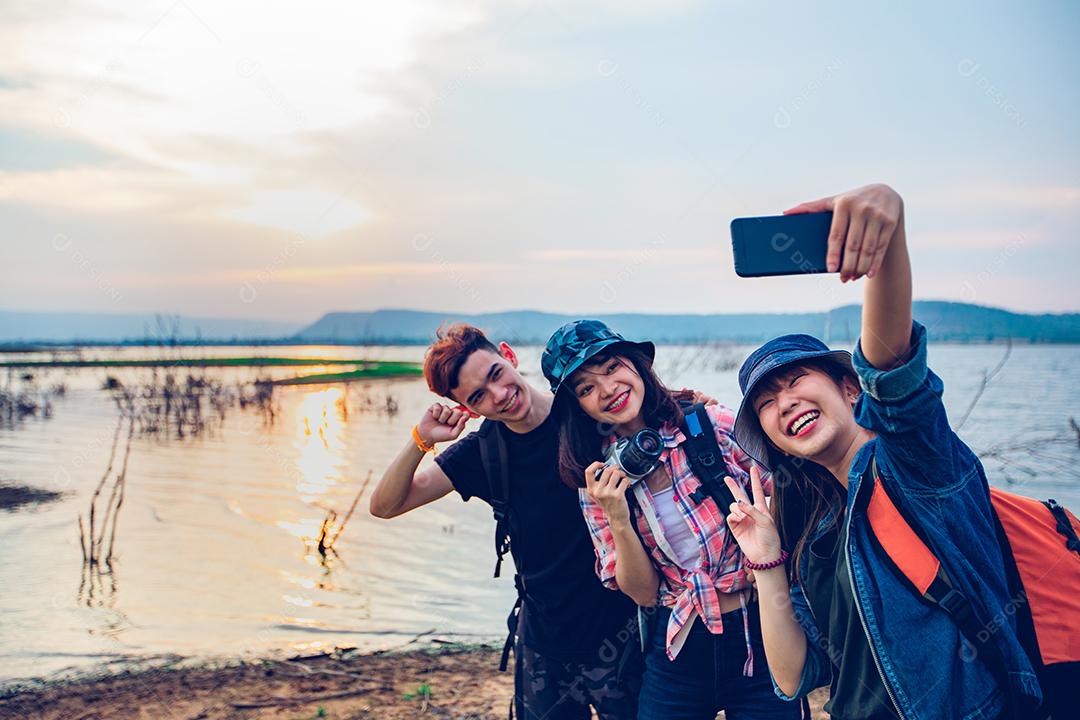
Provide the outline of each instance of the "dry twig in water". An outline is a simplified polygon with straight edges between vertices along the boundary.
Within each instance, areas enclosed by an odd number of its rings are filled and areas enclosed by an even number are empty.
[[[363,484],[354,499],[351,506],[341,524],[334,535],[328,547],[332,548],[341,534],[352,515],[360,499],[366,490],[372,478],[373,471],[369,469],[369,472]]]
[[[327,553],[333,550],[334,545],[354,512],[360,499],[366,491],[374,473],[370,469],[367,477],[356,495],[347,513],[331,539],[327,540],[327,537],[337,517],[336,510],[328,510],[321,527],[318,542],[318,549],[321,556],[326,557]]]
[[[954,428],[954,432],[958,432],[965,424],[991,381],[1002,369],[1009,358],[1012,350],[1012,341],[1010,337],[1007,341],[1006,351],[997,365],[990,371],[983,370],[983,377],[979,386],[968,408]]]

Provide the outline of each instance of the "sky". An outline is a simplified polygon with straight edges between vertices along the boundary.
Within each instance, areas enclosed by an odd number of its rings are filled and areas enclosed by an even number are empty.
[[[887,182],[904,197],[917,298],[973,302],[1028,312],[1080,312],[1078,224],[1080,217],[1080,6],[1076,3],[815,3],[562,1],[226,2],[203,0],[120,2],[0,2],[0,309],[194,315],[312,322],[327,311],[409,308],[457,313],[533,309],[584,315],[620,312],[700,313],[817,311],[860,300],[861,288],[829,276],[740,280],[733,272],[728,225],[733,217],[776,214],[788,206],[873,182]]]

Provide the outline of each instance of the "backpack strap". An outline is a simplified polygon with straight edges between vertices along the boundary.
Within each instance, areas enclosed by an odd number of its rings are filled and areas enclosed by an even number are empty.
[[[478,432],[481,462],[489,484],[489,501],[496,524],[494,538],[494,545],[497,558],[494,573],[495,578],[500,577],[503,558],[511,549],[510,534],[510,508],[509,499],[510,491],[508,453],[505,442],[498,428],[499,423],[485,418]],[[500,672],[506,671],[518,632],[520,615],[523,602],[524,590],[520,572],[516,572],[514,580],[517,597],[507,619],[508,634],[501,654],[499,668]],[[515,673],[515,697],[520,687],[519,673]],[[513,700],[510,711],[513,716]]]
[[[953,585],[916,520],[908,514],[901,511],[893,501],[883,483],[875,459],[871,458],[873,482],[872,492],[866,507],[866,514],[871,530],[870,535],[894,569],[916,596],[942,609],[951,617],[964,637],[983,661],[1002,689],[1006,704],[1005,717],[1025,717],[1016,713],[1020,704],[1011,685],[1003,652],[992,640],[993,633],[984,632],[988,625],[981,620],[975,606],[967,596]]]
[[[510,489],[507,451],[505,442],[498,430],[498,423],[485,419],[478,432],[480,439],[479,445],[481,460],[490,488],[489,499],[496,523],[494,543],[497,558],[493,577],[500,577],[503,558],[510,549],[509,516],[509,493]]]
[[[1067,510],[1053,499],[1049,499],[1042,502],[1051,512],[1056,522],[1056,528],[1059,533],[1065,537],[1066,543],[1066,547],[1070,550],[1080,554],[1080,538]]]
[[[515,642],[517,638],[524,592],[520,582],[520,575],[515,575],[515,584],[517,592],[517,597],[513,606],[507,617],[507,621],[508,634],[504,644],[500,658],[499,668],[500,672],[505,672],[508,666],[510,653],[513,651]],[[518,678],[515,676],[515,691],[519,687],[517,684]]]
[[[641,606],[636,605],[637,628],[641,650],[643,654],[647,652],[647,645],[652,626],[650,614]],[[626,492],[630,522],[639,541],[644,548],[646,546],[637,523],[637,513],[641,512],[640,506],[632,486]],[[660,590],[658,586],[657,594],[659,599]],[[659,582],[664,583],[662,575]]]
[[[731,504],[736,500],[724,481],[724,477],[729,474],[722,452],[717,441],[715,430],[703,403],[696,403],[684,408],[684,415],[680,427],[687,439],[687,453],[691,468],[702,485],[690,497],[696,504],[700,504],[706,497],[711,497],[715,501],[722,516],[726,518]]]

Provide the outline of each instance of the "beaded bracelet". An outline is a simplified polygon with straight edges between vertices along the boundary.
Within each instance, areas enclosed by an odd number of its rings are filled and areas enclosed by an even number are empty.
[[[435,443],[433,442],[430,446],[426,445],[419,433],[418,426],[414,426],[412,430],[412,438],[418,449],[423,453],[433,452],[435,449]]]
[[[782,550],[780,557],[775,560],[765,563],[755,563],[748,560],[744,560],[743,564],[746,568],[757,571],[771,569],[779,566],[786,562],[790,554],[786,550]]]

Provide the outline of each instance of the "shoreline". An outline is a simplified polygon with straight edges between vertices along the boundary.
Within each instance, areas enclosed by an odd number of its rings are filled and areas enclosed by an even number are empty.
[[[257,718],[286,719],[328,718],[343,720],[384,719],[393,720],[421,717],[481,720],[506,718],[513,691],[513,666],[505,673],[498,672],[500,647],[456,644],[362,654],[352,649],[281,659],[262,659],[232,663],[130,670],[108,675],[50,681],[40,688],[31,688],[24,682],[0,690],[0,717],[37,717],[43,720],[126,718],[178,718],[205,720]],[[820,708],[828,693],[820,689],[811,696],[812,717],[825,717]]]
[[[197,662],[188,666],[181,657],[162,666],[137,667],[103,675],[90,671],[85,676],[43,681],[39,688],[34,680],[20,680],[0,690],[0,717],[30,717],[48,720],[127,718],[187,718],[205,720],[251,718],[296,719],[317,718],[386,718],[393,720],[429,715],[434,718],[505,718],[513,684],[513,672],[498,673],[498,652],[493,646],[457,644],[366,653],[347,648],[314,655],[299,655],[284,659],[268,658]]]

